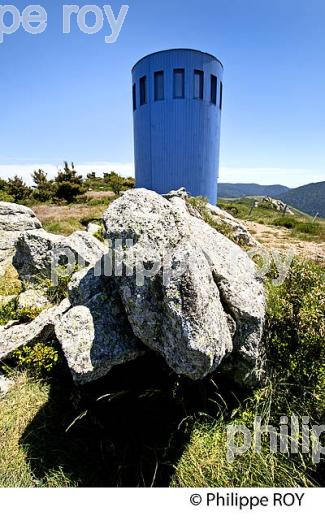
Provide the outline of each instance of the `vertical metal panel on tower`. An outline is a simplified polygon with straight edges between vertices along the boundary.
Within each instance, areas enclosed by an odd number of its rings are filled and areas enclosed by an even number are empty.
[[[206,196],[213,205],[217,200],[217,185],[219,165],[220,128],[222,101],[222,89],[223,67],[219,60],[210,54],[188,49],[175,49],[152,54],[140,60],[132,70],[133,82],[134,133],[136,186],[153,190],[159,193],[165,193],[183,186],[193,196]]]

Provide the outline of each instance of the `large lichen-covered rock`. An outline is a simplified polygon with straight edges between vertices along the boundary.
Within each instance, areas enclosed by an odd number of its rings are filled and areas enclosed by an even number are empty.
[[[75,267],[79,266],[83,267],[94,264],[104,254],[105,250],[104,245],[98,240],[87,232],[77,231],[68,236],[62,236],[49,233],[42,229],[39,230],[27,231],[20,235],[16,244],[16,252],[13,259],[13,264],[17,271],[21,280],[27,282],[39,283],[41,279],[45,278],[49,279],[54,277],[59,266],[68,266],[71,273]]]
[[[20,234],[27,230],[41,229],[41,224],[32,210],[24,206],[12,203],[4,202],[0,202],[0,277],[4,274],[6,267],[11,263],[15,250],[15,244]]]
[[[251,371],[255,371],[260,355],[260,346],[265,313],[265,304],[263,286],[257,275],[255,266],[246,253],[238,246],[213,229],[200,218],[189,211],[185,197],[176,192],[164,198],[156,193],[143,189],[129,190],[111,205],[103,216],[108,239],[112,241],[114,277],[134,333],[146,346],[160,352],[175,372],[196,379],[202,378],[216,369],[229,353],[238,360],[241,356],[249,366]]]

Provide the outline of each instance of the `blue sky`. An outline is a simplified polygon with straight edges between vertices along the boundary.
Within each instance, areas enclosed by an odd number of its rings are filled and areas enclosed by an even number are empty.
[[[282,183],[292,187],[325,179],[325,0],[185,0],[124,0],[129,10],[116,44],[106,44],[104,38],[111,32],[106,18],[103,29],[95,35],[82,34],[72,16],[71,34],[62,34],[62,8],[68,1],[38,0],[48,13],[48,24],[45,33],[30,36],[21,28],[14,34],[4,36],[4,41],[0,46],[0,176],[5,177],[19,173],[26,178],[35,167],[45,167],[51,174],[63,160],[73,160],[82,171],[115,169],[125,175],[133,173],[133,138],[131,92],[131,69],[134,63],[145,54],[166,48],[183,47],[196,48],[217,55],[225,66],[223,117],[222,121],[220,182],[258,182],[263,184]],[[95,4],[100,7],[110,3],[117,17],[122,2],[106,0]],[[33,1],[7,1],[21,11]],[[80,7],[96,2],[75,0]]]

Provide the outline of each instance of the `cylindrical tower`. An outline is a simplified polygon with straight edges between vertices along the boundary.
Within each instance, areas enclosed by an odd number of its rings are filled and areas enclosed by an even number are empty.
[[[216,204],[219,161],[220,126],[222,103],[222,89],[223,67],[220,61],[210,54],[190,49],[177,49],[157,52],[141,59],[133,68],[133,99],[136,187],[142,187],[163,193],[183,187],[193,196],[206,196],[212,204]]]

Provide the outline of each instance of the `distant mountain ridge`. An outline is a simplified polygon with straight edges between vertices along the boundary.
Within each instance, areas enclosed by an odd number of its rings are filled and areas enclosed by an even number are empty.
[[[290,190],[279,197],[282,201],[300,210],[313,216],[317,214],[322,217],[325,217],[325,182],[319,182],[306,185]]]
[[[238,183],[218,183],[218,198],[235,198],[251,196],[267,196],[278,199],[299,210],[313,216],[317,214],[321,217],[325,218],[325,182],[313,183],[292,189],[282,185],[266,185]]]
[[[218,183],[218,197],[223,198],[230,198],[246,196],[260,196],[279,197],[279,195],[289,191],[291,189],[282,185],[262,185],[251,183]]]

